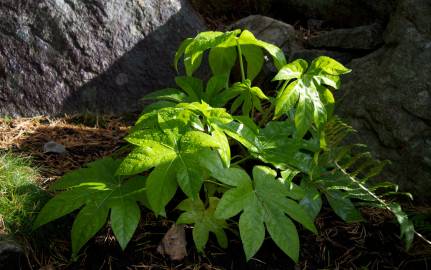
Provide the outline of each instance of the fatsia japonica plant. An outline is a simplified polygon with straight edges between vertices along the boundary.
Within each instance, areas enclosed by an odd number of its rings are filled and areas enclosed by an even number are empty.
[[[227,247],[228,241],[225,229],[238,227],[246,258],[250,259],[258,252],[267,234],[293,261],[298,262],[300,246],[297,227],[301,226],[314,233],[318,233],[314,222],[325,200],[338,216],[347,222],[358,222],[364,220],[356,206],[384,208],[393,212],[401,227],[401,236],[409,248],[413,238],[413,226],[398,204],[392,201],[389,196],[398,193],[394,184],[377,182],[371,179],[380,173],[385,163],[373,159],[362,145],[343,145],[343,140],[353,129],[333,115],[334,99],[332,92],[340,87],[340,76],[351,71],[335,60],[324,56],[316,58],[310,63],[300,58],[288,64],[282,51],[278,47],[255,38],[251,31],[205,32],[184,41],[175,55],[174,67],[185,71],[185,75],[174,78],[178,87],[154,91],[143,99],[156,101],[147,107],[125,139],[133,148],[124,159],[103,158],[65,176],[51,188],[61,192],[48,202],[39,214],[34,226],[38,227],[79,209],[72,227],[72,250],[74,255],[106,224],[107,218],[120,245],[124,249],[136,230],[140,217],[140,206],[150,209],[157,215],[166,216],[180,212],[176,223],[193,225],[193,240],[198,251],[203,252],[211,232],[221,247]],[[253,83],[265,64],[270,61],[278,71],[273,79],[274,90],[265,91]],[[207,82],[193,76],[207,55],[211,74]],[[166,208],[175,196],[183,201],[174,209]],[[236,68],[240,73],[240,82],[233,81]]]

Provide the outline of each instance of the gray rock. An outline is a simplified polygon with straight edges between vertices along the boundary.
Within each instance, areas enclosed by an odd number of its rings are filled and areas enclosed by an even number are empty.
[[[296,35],[296,32],[293,26],[271,18],[265,16],[257,15],[251,15],[240,20],[230,26],[229,29],[235,29],[237,28],[250,30],[257,38],[273,44],[281,48],[288,53],[292,52],[302,47]]]
[[[280,18],[285,18],[291,22],[296,20],[311,19],[309,18],[322,20],[331,25],[339,27],[353,27],[376,22],[386,22],[395,6],[397,0],[340,0],[272,0],[272,9],[276,16]]]
[[[419,199],[428,200],[431,189],[431,85],[430,81],[431,67],[431,2],[427,0],[400,0],[396,11],[391,18],[384,34],[385,46],[365,57],[353,60],[349,66],[354,71],[347,76],[340,92],[342,96],[337,110],[341,115],[350,119],[353,124],[359,131],[359,140],[370,145],[373,151],[379,158],[394,161],[385,174],[386,178],[397,181],[404,191],[410,191]]]
[[[25,256],[23,248],[19,244],[14,241],[10,240],[3,240],[1,241],[0,242],[0,269],[4,270],[8,270],[8,269],[12,270],[19,269],[26,269],[25,258]]]
[[[46,153],[52,153],[63,154],[67,152],[65,146],[61,144],[59,144],[53,141],[49,141],[43,145],[43,152]]]
[[[0,114],[19,115],[52,114],[88,110],[96,112],[124,112],[138,109],[138,99],[146,93],[173,83],[174,72],[172,66],[173,55],[179,44],[184,38],[192,36],[205,29],[203,22],[190,6],[186,0],[159,1],[155,0],[135,0],[127,1],[105,0],[84,1],[76,0],[47,0],[41,1],[3,0],[0,6],[0,103]]]
[[[352,53],[336,51],[325,50],[311,49],[299,49],[292,52],[289,57],[289,61],[292,61],[299,58],[307,60],[309,62],[320,56],[328,56],[344,64],[348,63],[355,57]]]
[[[383,31],[382,27],[376,23],[375,24],[356,27],[355,28],[341,29],[337,29],[330,31],[320,32],[318,35],[310,37],[307,42],[307,45],[313,48],[333,48],[338,49],[361,50],[370,50],[374,49],[383,43],[383,39],[382,35]]]

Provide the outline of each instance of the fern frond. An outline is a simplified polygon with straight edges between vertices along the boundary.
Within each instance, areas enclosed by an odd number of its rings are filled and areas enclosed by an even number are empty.
[[[383,199],[395,195],[406,195],[411,198],[411,194],[398,192],[398,186],[390,182],[386,182],[371,184],[368,180],[380,174],[388,161],[381,161],[373,158],[372,154],[363,145],[353,144],[343,145],[343,141],[355,130],[338,118],[334,117],[327,124],[325,128],[325,139],[327,146],[326,151],[322,154],[322,158],[321,162],[327,167],[330,173],[322,176],[317,182],[324,191],[337,190],[342,192],[345,198],[352,199],[360,202],[361,205],[366,205],[386,209],[392,212],[400,225],[401,235],[405,242],[407,249],[410,247],[415,233],[413,224],[402,210],[400,205]]]

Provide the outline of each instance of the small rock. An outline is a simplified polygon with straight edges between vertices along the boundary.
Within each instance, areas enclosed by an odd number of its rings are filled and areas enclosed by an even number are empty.
[[[64,145],[60,144],[57,143],[53,141],[48,141],[50,142],[45,143],[43,147],[44,154],[45,153],[52,153],[63,154],[67,152]]]
[[[17,243],[11,240],[3,240],[5,241],[0,241],[0,269],[4,270],[13,269],[22,269],[25,263],[24,259],[25,257],[24,251],[22,247]]]
[[[173,224],[171,228],[167,232],[164,236],[161,242],[157,248],[157,251],[164,256],[168,256],[171,260],[178,261],[182,260],[187,254],[186,246],[187,244],[185,234],[184,225]]]
[[[276,20],[265,16],[257,15],[251,15],[236,22],[229,27],[229,29],[246,29],[252,32],[257,38],[275,45],[290,53],[293,50],[299,47],[298,41],[296,37],[296,33],[294,27],[281,21]]]

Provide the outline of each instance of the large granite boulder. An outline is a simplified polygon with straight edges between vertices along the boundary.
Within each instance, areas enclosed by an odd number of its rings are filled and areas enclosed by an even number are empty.
[[[98,112],[122,112],[138,109],[138,99],[147,92],[170,84],[175,74],[172,67],[173,55],[181,40],[205,29],[204,23],[185,0],[134,0],[126,1],[104,0],[83,1],[79,0],[30,0],[2,0],[0,6],[0,115],[24,115],[47,114],[88,110]]]
[[[338,113],[350,119],[354,127],[358,129],[359,140],[368,144],[379,158],[392,160],[392,164],[386,172],[386,177],[398,182],[403,190],[411,191],[419,199],[429,200],[429,195],[431,191],[431,41],[431,0],[400,0],[395,13],[393,14],[385,31],[384,38],[385,46],[366,56],[352,61],[349,66],[354,71],[347,76],[340,92],[342,96],[338,106]]]

